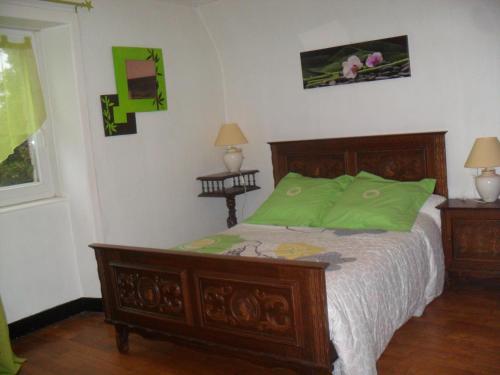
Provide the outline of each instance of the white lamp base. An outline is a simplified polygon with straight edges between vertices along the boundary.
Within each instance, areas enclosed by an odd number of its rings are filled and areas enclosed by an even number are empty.
[[[475,178],[475,182],[476,188],[479,194],[484,202],[495,202],[498,198],[500,194],[500,175],[496,175],[495,170],[484,169],[481,174]]]
[[[228,171],[234,173],[239,172],[244,158],[241,149],[234,147],[228,147],[225,154],[224,155],[223,159],[226,167]]]

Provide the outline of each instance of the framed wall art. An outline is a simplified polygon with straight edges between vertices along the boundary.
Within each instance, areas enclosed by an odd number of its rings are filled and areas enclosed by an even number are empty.
[[[300,53],[304,89],[353,83],[391,79],[411,76],[408,40],[407,36],[394,37],[346,45],[305,52]]]
[[[162,50],[157,48],[113,47],[112,49],[116,84],[120,105],[115,108],[115,119],[119,122],[126,121],[126,112],[141,112],[167,110],[167,105],[166,90],[164,76],[164,67],[162,54]]]
[[[114,112],[114,108],[119,107],[119,102],[118,95],[114,94],[115,95],[102,95],[100,96],[104,127],[105,135],[110,136],[130,134],[137,134],[136,123],[136,118],[135,113],[127,113],[125,122],[120,123],[115,120]]]
[[[105,135],[110,136],[136,133],[135,112],[159,111],[167,110],[167,98],[165,80],[165,74],[162,50],[158,48],[120,47],[112,47],[112,51],[117,94],[100,96]]]

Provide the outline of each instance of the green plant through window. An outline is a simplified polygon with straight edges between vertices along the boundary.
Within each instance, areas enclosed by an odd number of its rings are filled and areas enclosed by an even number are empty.
[[[34,156],[30,150],[29,141],[25,141],[15,149],[13,153],[5,160],[0,165],[0,187],[4,187],[29,183],[37,182],[38,180],[35,166],[34,165]]]
[[[0,207],[6,207],[28,202],[55,197],[55,183],[53,176],[51,132],[50,123],[47,119],[40,76],[43,72],[38,65],[43,56],[35,56],[35,52],[42,49],[34,48],[33,43],[36,32],[14,29],[2,28],[0,35]]]
[[[8,35],[0,35],[0,187],[5,187],[38,182],[38,171],[36,166],[35,153],[31,143],[33,138],[45,121],[46,115],[42,91],[38,74],[38,69],[30,35],[22,33],[13,37],[14,41],[9,40]],[[16,35],[11,31],[6,31],[9,36]]]

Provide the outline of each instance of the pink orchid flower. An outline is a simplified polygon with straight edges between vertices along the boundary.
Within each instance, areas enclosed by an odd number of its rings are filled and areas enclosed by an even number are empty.
[[[369,67],[374,67],[378,65],[383,61],[383,57],[381,53],[379,52],[374,52],[374,53],[369,55],[366,60],[365,64]]]
[[[355,78],[359,69],[363,67],[363,63],[360,60],[356,55],[351,55],[347,60],[342,63],[343,71],[343,76],[346,78],[351,78],[349,79]]]

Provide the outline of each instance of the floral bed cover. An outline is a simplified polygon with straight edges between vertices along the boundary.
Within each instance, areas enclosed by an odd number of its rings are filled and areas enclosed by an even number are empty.
[[[327,262],[331,264],[326,271],[326,280],[330,334],[339,357],[335,364],[334,375],[372,375],[377,373],[376,363],[395,331],[413,316],[420,316],[428,303],[441,294],[444,282],[444,261],[440,229],[434,220],[428,215],[420,213],[411,232],[362,231],[315,228],[298,228],[245,224],[241,224],[221,233],[178,246],[176,249],[196,252],[237,256],[281,258]]]

